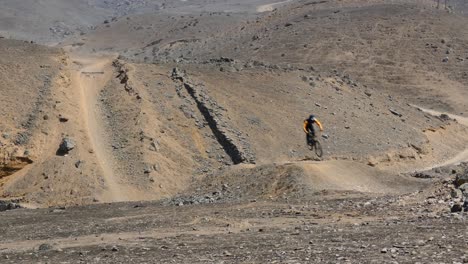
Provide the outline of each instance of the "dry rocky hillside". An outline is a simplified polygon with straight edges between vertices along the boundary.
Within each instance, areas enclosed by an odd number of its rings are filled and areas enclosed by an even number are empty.
[[[109,43],[116,43],[113,50],[123,50],[123,56],[130,59],[147,62],[175,61],[182,62],[205,61],[215,58],[224,57],[244,61],[257,61],[269,65],[288,65],[306,68],[311,66],[320,71],[336,71],[350,76],[368,86],[386,93],[403,94],[414,104],[420,104],[465,114],[468,110],[467,100],[461,100],[468,97],[465,87],[468,79],[465,69],[467,61],[466,28],[467,17],[460,14],[443,12],[428,5],[423,5],[406,1],[377,4],[373,1],[348,1],[337,3],[333,1],[297,1],[284,8],[239,21],[236,16],[224,13],[212,14],[169,16],[165,19],[158,15],[141,16],[134,19],[121,19],[105,27],[100,27],[86,38],[90,40],[84,47],[107,50]],[[205,24],[218,25],[220,20],[229,25],[212,30]],[[141,27],[151,21],[155,27]],[[105,43],[99,43],[103,36],[107,36]],[[130,42],[123,36],[129,36],[135,41]],[[444,90],[438,89],[443,84]]]
[[[463,1],[449,1],[447,8],[432,1],[335,0],[253,1],[100,1],[3,1],[0,5],[0,188],[0,263],[130,263],[440,263],[468,263],[466,216],[468,209],[468,31]],[[302,125],[308,114],[315,114],[325,127],[318,137],[324,151],[321,157],[307,147]]]

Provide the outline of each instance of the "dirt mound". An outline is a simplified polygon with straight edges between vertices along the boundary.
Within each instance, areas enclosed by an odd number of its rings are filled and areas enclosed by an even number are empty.
[[[398,175],[359,163],[350,161],[341,161],[332,160],[321,162],[299,162],[280,164],[268,164],[256,166],[250,165],[237,166],[222,173],[208,176],[201,181],[194,184],[180,196],[174,198],[169,202],[177,205],[196,204],[233,201],[240,201],[260,199],[288,199],[312,197],[323,192],[338,192],[371,193],[375,195],[390,195],[411,193],[423,189],[431,184],[431,180],[423,180],[408,176]]]

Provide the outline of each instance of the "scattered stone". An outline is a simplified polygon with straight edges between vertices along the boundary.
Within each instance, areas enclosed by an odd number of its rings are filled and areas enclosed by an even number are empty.
[[[41,244],[38,248],[39,251],[48,251],[52,249],[53,248],[52,245],[45,243],[43,244]]]
[[[467,183],[468,183],[468,171],[465,171],[462,173],[457,174],[456,178],[455,183],[456,186],[459,187]]]
[[[185,78],[185,74],[184,72],[180,70],[176,67],[177,68],[173,68],[171,75],[171,76],[173,79],[177,79],[181,81],[183,81],[184,76]]]
[[[72,150],[75,148],[76,144],[74,140],[70,138],[64,138],[61,143],[57,152],[57,154],[62,156],[67,154]]]
[[[144,174],[150,174],[152,170],[151,166],[147,165],[145,165],[144,172]]]
[[[452,213],[461,212],[463,211],[463,205],[460,203],[456,203],[451,207],[451,211]]]
[[[446,114],[441,114],[439,117],[440,120],[445,121],[449,121],[452,119]]]
[[[449,57],[445,57],[442,61],[442,62],[447,63],[449,61]]]
[[[59,115],[59,121],[62,123],[68,122],[69,120],[69,118],[61,115]]]
[[[26,132],[21,132],[19,133],[18,133],[16,137],[14,142],[16,146],[17,145],[22,145],[26,144],[29,140],[29,134]]]
[[[434,176],[424,172],[418,172],[414,174],[413,177],[423,179],[427,179],[434,178]]]
[[[78,168],[82,167],[81,166],[84,162],[85,161],[79,160],[75,163],[75,167]]]
[[[159,142],[154,140],[150,143],[150,145],[149,150],[154,152],[158,152],[159,150]]]
[[[462,194],[465,198],[466,199],[468,200],[468,183],[466,183],[462,184],[462,185],[458,187],[458,189]]]
[[[55,208],[54,210],[53,208],[51,212],[54,213],[64,213],[65,212],[65,208]]]
[[[378,161],[373,158],[370,158],[368,161],[367,165],[372,166],[370,167],[375,167],[378,163]]]
[[[402,117],[402,114],[401,114],[395,110],[393,109],[389,109],[389,111],[393,114],[397,116]]]
[[[387,248],[383,248],[383,250],[382,248],[380,252],[383,253],[387,253],[388,251],[388,249]]]
[[[18,209],[22,207],[16,203],[17,202],[7,201],[1,201],[0,199],[0,212],[11,210]]]

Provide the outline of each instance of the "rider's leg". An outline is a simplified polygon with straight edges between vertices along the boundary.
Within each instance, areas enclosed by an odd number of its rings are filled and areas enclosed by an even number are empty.
[[[311,129],[309,133],[310,137],[310,139],[313,145],[315,142],[316,137],[315,130],[313,129]]]
[[[313,139],[309,133],[308,135],[307,133],[306,138],[307,145],[311,146],[313,143]]]

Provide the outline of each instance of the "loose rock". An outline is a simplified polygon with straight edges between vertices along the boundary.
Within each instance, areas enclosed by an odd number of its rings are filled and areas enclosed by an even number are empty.
[[[61,143],[57,152],[58,155],[62,155],[62,156],[67,154],[72,150],[75,148],[76,144],[74,140],[70,138],[64,138]]]

